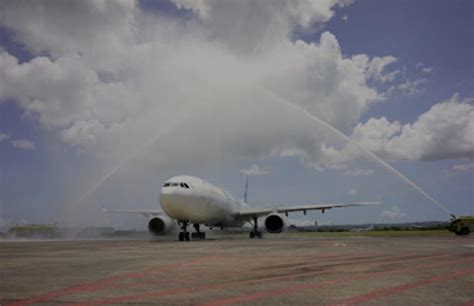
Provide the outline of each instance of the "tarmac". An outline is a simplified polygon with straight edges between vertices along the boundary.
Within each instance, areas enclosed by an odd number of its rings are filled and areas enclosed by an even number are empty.
[[[467,237],[448,236],[440,237],[378,238],[361,236],[349,237],[327,237],[291,234],[271,236],[267,234],[264,239],[225,238],[186,242],[170,241],[105,240],[97,241],[0,241],[0,305],[111,305],[132,304],[155,305],[335,305],[474,305],[474,234]]]

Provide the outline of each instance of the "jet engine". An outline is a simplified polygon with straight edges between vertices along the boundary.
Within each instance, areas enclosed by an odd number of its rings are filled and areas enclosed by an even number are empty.
[[[166,216],[162,215],[162,216],[155,217],[149,220],[148,226],[149,232],[153,234],[154,235],[161,235],[165,234],[171,230],[176,226],[176,223],[170,218]]]
[[[264,222],[265,226],[267,232],[272,233],[281,233],[286,227],[286,218],[280,214],[274,213],[266,217]]]

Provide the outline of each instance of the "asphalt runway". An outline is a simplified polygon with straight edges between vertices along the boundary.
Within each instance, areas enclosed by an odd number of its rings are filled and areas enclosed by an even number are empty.
[[[126,241],[122,240],[88,241],[62,241],[0,242],[0,305],[106,305],[128,304],[157,305],[346,305],[474,305],[474,237],[412,237],[408,238],[332,237],[284,235],[260,240],[240,239],[226,239],[184,242],[170,241]]]

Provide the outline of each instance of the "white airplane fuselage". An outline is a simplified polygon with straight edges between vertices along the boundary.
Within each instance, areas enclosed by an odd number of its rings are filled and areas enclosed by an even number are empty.
[[[192,223],[219,226],[241,226],[245,221],[237,217],[239,212],[246,204],[236,199],[227,192],[198,178],[190,176],[175,176],[167,181],[161,189],[160,194],[160,204],[165,213],[170,217],[179,221],[188,221]]]

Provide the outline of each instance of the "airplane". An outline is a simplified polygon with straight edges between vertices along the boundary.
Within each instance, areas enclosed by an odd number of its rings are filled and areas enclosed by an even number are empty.
[[[365,227],[353,228],[349,231],[354,232],[361,232],[370,231],[374,230],[375,226],[373,225],[369,225],[371,226]]]
[[[302,211],[305,215],[308,210],[319,210],[323,213],[329,209],[341,207],[378,205],[383,201],[375,202],[341,203],[291,206],[282,207],[252,208],[247,203],[248,177],[246,177],[244,195],[242,200],[238,200],[224,190],[209,183],[202,179],[187,175],[182,175],[169,178],[161,188],[159,199],[162,210],[150,209],[104,209],[104,212],[133,213],[141,214],[149,219],[148,224],[148,231],[155,236],[166,234],[179,225],[180,229],[178,241],[190,241],[190,234],[187,229],[191,222],[195,230],[191,235],[191,239],[205,239],[205,232],[200,232],[200,225],[204,225],[210,228],[240,227],[249,222],[253,227],[249,234],[250,238],[262,238],[262,232],[258,231],[257,222],[258,218],[265,217],[264,224],[267,233],[281,233],[286,227],[286,218],[290,212]]]

